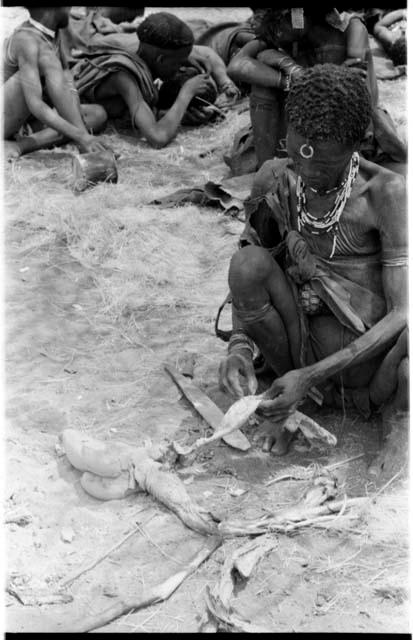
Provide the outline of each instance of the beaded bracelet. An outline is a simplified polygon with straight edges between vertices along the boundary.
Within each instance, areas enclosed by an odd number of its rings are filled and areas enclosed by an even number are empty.
[[[293,67],[292,67],[289,73],[285,75],[284,84],[284,91],[289,91],[291,87],[292,74],[300,70],[302,68],[301,67],[297,65]]]

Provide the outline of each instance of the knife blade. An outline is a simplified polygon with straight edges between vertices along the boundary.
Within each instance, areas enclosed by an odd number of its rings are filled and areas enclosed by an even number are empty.
[[[222,425],[224,414],[214,402],[200,389],[189,379],[182,375],[176,368],[171,365],[165,365],[165,369],[175,383],[191,404],[207,423],[215,430],[219,429]],[[250,442],[240,430],[236,430],[222,438],[227,444],[237,449],[245,451],[251,448]]]

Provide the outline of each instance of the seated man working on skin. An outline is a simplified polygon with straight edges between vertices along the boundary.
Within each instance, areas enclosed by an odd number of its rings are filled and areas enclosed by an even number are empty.
[[[207,88],[209,81],[207,74],[200,74],[188,80],[182,87],[172,107],[158,121],[156,115],[158,91],[154,83],[155,79],[166,80],[175,74],[187,61],[193,47],[193,34],[187,25],[172,14],[161,12],[148,16],[138,27],[137,32],[139,43],[138,51],[133,55],[120,48],[111,47],[106,50],[97,51],[81,59],[72,68],[76,86],[82,98],[102,105],[110,117],[120,117],[127,108],[133,126],[153,147],[160,148],[168,144],[176,135],[181,122],[193,97]]]
[[[406,450],[408,393],[407,314],[407,219],[404,178],[359,156],[359,148],[371,115],[370,99],[365,83],[357,73],[343,66],[324,64],[307,69],[293,81],[286,105],[288,121],[287,138],[288,158],[268,160],[258,172],[247,205],[247,224],[241,240],[241,248],[232,258],[229,271],[229,282],[232,299],[233,327],[227,359],[221,364],[220,377],[222,387],[239,397],[243,395],[240,376],[246,377],[249,392],[254,393],[257,387],[252,355],[256,344],[276,379],[268,391],[264,408],[273,418],[264,443],[264,450],[283,454],[287,451],[290,435],[283,431],[282,422],[316,385],[327,403],[343,391],[364,414],[376,407],[384,410],[385,426],[394,425],[381,455],[372,469],[375,473],[392,472],[392,448],[401,446],[399,464]]]
[[[304,69],[320,63],[331,63],[354,67],[366,80],[373,106],[371,131],[362,148],[363,155],[376,162],[384,155],[388,161],[406,163],[406,147],[398,137],[389,115],[382,109],[377,107],[378,93],[367,31],[360,17],[355,14],[339,13],[335,10],[311,9],[267,9],[258,11],[255,17],[255,30],[257,38],[245,45],[231,61],[227,71],[234,81],[251,84],[250,107],[251,123],[258,166],[275,155],[285,158],[285,137],[286,131],[285,102],[291,80]]]
[[[56,8],[29,8],[30,19],[19,26],[5,42],[3,59],[4,79],[4,133],[6,158],[11,159],[38,149],[46,148],[71,141],[78,145],[81,152],[101,151],[105,148],[88,131],[97,131],[103,127],[107,118],[106,113],[102,107],[94,104],[81,106],[69,70],[64,69],[57,50],[56,32],[67,25],[70,7]],[[21,128],[27,122],[36,133],[29,135],[18,135]]]

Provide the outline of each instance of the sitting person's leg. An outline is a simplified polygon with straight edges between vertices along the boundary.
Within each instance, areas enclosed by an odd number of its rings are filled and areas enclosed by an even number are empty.
[[[233,313],[239,324],[256,343],[267,362],[278,376],[295,367],[300,365],[300,331],[297,308],[290,287],[282,270],[266,249],[254,246],[247,246],[236,253],[231,260],[229,275],[229,283],[233,304]]]
[[[231,260],[229,275],[229,282],[233,304],[233,325],[243,330],[257,345],[276,376],[279,376],[299,365],[300,357],[301,339],[297,308],[289,285],[283,272],[267,250],[254,246],[247,246],[236,253]],[[282,422],[266,421],[260,432],[263,450],[282,455],[286,453],[292,437],[291,433],[283,429]],[[223,386],[229,388],[223,379]],[[233,375],[228,371],[228,379]]]
[[[26,122],[30,115],[30,111],[27,105],[21,85],[19,73],[16,73],[5,82],[3,89],[3,112],[4,116],[3,123],[4,130],[3,135],[6,140],[10,139],[18,132],[22,125]]]
[[[51,128],[44,128],[28,136],[18,137],[17,143],[21,151],[21,155],[41,149],[46,149],[54,146],[58,146],[69,142],[69,139]],[[91,105],[81,105],[80,109],[84,123],[88,131],[94,134],[98,133],[103,130],[107,120],[107,115],[104,109],[100,105],[95,104]]]
[[[399,375],[403,375],[404,364],[402,364],[408,353],[408,334],[406,329],[400,336],[395,345],[390,349],[381,363],[370,383],[370,396],[375,405],[379,406],[389,401],[395,393],[397,400],[397,405],[401,410],[406,409],[408,405],[407,398],[403,396],[402,390],[405,385]]]
[[[369,468],[370,476],[379,476],[389,478],[399,473],[406,462],[409,450],[409,370],[408,347],[408,334],[407,329],[400,336],[395,345],[388,352],[370,383],[370,396],[372,401],[382,409],[382,426],[383,446],[378,456],[374,459]]]
[[[250,116],[254,140],[255,150],[258,162],[258,169],[267,160],[276,156],[281,157],[286,157],[285,147],[286,127],[284,112],[284,96],[282,91],[270,89],[256,85],[252,85],[250,97]]]
[[[125,71],[117,71],[106,77],[94,90],[93,94],[96,101],[106,109],[109,117],[119,117],[125,110],[129,110],[132,126],[136,126],[134,121],[134,117],[139,101],[139,94],[136,82],[132,75]]]
[[[18,135],[21,128],[31,117],[31,113],[27,104],[23,90],[20,71],[6,81],[3,92],[4,100],[4,133],[6,158],[12,159],[33,151],[63,144],[67,142],[70,138],[50,127],[45,127],[40,121],[36,121],[35,133],[27,136]],[[99,132],[107,121],[107,114],[100,105],[80,105],[79,116],[73,102],[66,101],[60,93],[56,91],[52,81],[48,81],[47,86],[50,91],[49,100],[62,117],[79,125],[84,124],[89,131]]]
[[[4,94],[5,113],[4,122],[4,133],[6,140],[5,146],[6,158],[12,159],[31,152],[64,144],[71,140],[67,137],[50,127],[46,127],[39,121],[35,121],[33,125],[34,132],[29,135],[19,135],[20,128],[26,123],[30,116],[19,81],[19,74],[17,73],[5,83]],[[88,131],[98,134],[104,127],[107,120],[107,115],[105,111],[100,105],[95,104],[85,105],[80,105],[80,112],[84,123]],[[16,109],[11,108],[15,103]],[[15,140],[9,140],[14,136]]]

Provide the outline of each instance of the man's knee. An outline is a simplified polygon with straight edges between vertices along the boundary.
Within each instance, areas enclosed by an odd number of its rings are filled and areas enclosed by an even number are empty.
[[[397,381],[396,404],[397,408],[403,410],[407,410],[409,406],[409,357],[404,357],[401,361],[398,367],[397,372]]]
[[[274,272],[279,267],[268,251],[264,248],[250,245],[239,250],[231,259],[229,271],[229,282],[230,288],[233,293],[241,289],[263,285]]]
[[[96,104],[86,105],[86,110],[84,107],[84,116],[86,123],[87,129],[92,129],[96,133],[102,130],[106,123],[108,118],[106,110],[100,105]]]

